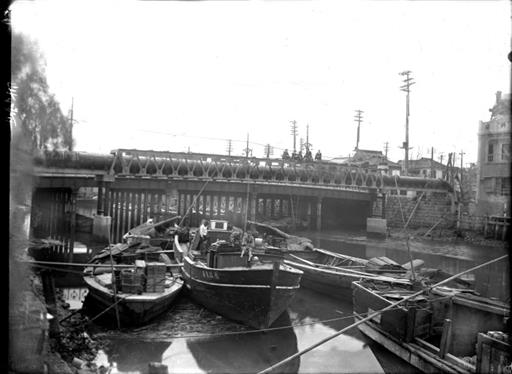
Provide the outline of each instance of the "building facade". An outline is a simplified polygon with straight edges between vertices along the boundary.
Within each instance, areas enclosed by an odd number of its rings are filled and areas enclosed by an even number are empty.
[[[354,155],[350,157],[337,158],[329,161],[342,164],[359,167],[373,171],[378,171],[386,175],[400,175],[401,166],[399,164],[389,160],[381,151],[371,150],[356,149]]]
[[[446,166],[430,158],[423,157],[416,160],[408,160],[408,175],[422,177],[426,178],[443,179],[445,178],[446,170]],[[400,160],[398,163],[401,165],[402,169],[404,169],[404,161]]]
[[[511,135],[510,106],[510,94],[503,96],[499,90],[496,94],[496,104],[490,109],[491,115],[490,120],[486,122],[480,121],[479,125],[478,140],[478,178],[476,206],[477,214],[482,215],[497,215],[510,217],[510,180],[511,176],[510,165]]]

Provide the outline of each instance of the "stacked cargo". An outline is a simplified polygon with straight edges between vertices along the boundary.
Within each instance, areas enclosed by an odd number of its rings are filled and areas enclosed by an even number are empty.
[[[164,292],[165,288],[165,279],[166,267],[165,263],[152,262],[150,263],[146,263],[145,270],[146,282],[145,291],[150,292],[159,293]]]
[[[143,274],[139,272],[129,269],[131,270],[123,270],[121,273],[121,291],[125,293],[140,294],[142,293],[142,284]]]

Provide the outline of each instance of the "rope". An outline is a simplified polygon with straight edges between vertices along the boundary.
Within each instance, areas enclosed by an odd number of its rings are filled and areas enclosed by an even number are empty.
[[[423,293],[457,278],[464,274],[468,273],[490,264],[504,259],[508,257],[508,254],[497,258],[476,266],[450,277],[431,286],[427,286],[423,289],[410,295],[399,301],[393,303],[382,309],[372,312],[372,314],[348,326],[326,338],[279,362],[258,373],[259,374],[266,374],[292,360],[308,352],[334,338],[340,335],[346,331],[363,323],[384,312],[393,308],[406,301],[422,294]]]
[[[215,333],[200,334],[180,335],[175,335],[167,337],[165,341],[169,340],[185,338],[206,338],[220,336],[241,335],[274,331],[283,330],[298,327],[313,325],[321,323],[326,323],[331,322],[338,321],[355,317],[355,313],[347,316],[311,322],[304,323],[294,324],[287,326],[275,327],[271,327],[263,329],[256,329],[241,331],[230,331]],[[369,314],[370,312],[358,314],[361,315]],[[396,307],[395,309],[400,309],[400,307]],[[164,340],[159,339],[160,342]]]

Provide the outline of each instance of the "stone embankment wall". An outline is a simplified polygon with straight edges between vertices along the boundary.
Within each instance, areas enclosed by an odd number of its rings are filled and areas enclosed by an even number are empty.
[[[443,218],[436,228],[446,228],[444,229],[454,228],[456,223],[456,215],[452,208],[452,199],[450,193],[432,192],[426,192],[418,203],[422,192],[418,192],[415,197],[403,196],[387,194],[385,205],[385,215],[388,227],[403,227],[408,220],[414,209],[414,213],[409,221],[408,228],[430,228]]]
[[[458,216],[456,204],[452,204],[452,196],[450,193],[434,192],[426,192],[418,204],[418,200],[421,196],[421,192],[417,192],[415,197],[386,194],[386,199],[384,212],[388,227],[393,228],[402,228],[408,220],[416,205],[417,206],[413,214],[407,227],[412,229],[423,228],[427,230],[438,223],[435,227],[437,229],[456,229]],[[467,210],[464,206],[460,218],[460,229],[463,231],[469,231],[479,233],[483,233],[486,220],[486,216],[477,216],[468,214]],[[374,204],[373,208],[375,213],[382,211],[381,202]],[[402,210],[404,218],[402,220]]]

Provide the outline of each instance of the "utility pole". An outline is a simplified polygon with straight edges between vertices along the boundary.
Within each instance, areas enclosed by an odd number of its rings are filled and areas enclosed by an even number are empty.
[[[248,158],[250,153],[251,151],[252,153],[252,149],[249,148],[249,134],[248,132],[247,137],[245,152],[245,157]]]
[[[435,177],[434,172],[434,149],[435,148],[431,147],[431,163],[430,161],[431,165],[431,178],[434,178]]]
[[[70,114],[70,128],[71,136],[70,151],[73,151],[73,123],[74,101],[74,97],[72,97],[72,100]]]
[[[305,142],[306,151],[309,151],[312,145],[309,142],[309,124],[307,124],[306,135],[306,144]]]
[[[462,192],[462,187],[463,171],[463,156],[465,153],[462,149],[460,153],[459,153],[461,157],[460,164],[460,176],[461,190]]]
[[[444,153],[441,153],[440,156],[440,162],[442,165],[443,161]]]
[[[297,128],[297,123],[294,119],[293,121],[290,121],[292,125],[291,126],[291,134],[293,137],[293,152],[296,153],[296,137],[298,133]]]
[[[265,155],[267,159],[270,158],[270,155],[273,155],[273,147],[269,144],[268,143],[265,147]]]
[[[356,115],[354,118],[357,123],[358,123],[357,130],[357,137],[355,150],[357,151],[358,149],[360,138],[360,125],[363,119],[362,116],[363,111],[361,110],[356,110],[355,109]]]
[[[389,143],[387,142],[385,142],[385,149],[384,147],[385,151],[385,157],[387,160],[388,155]]]
[[[226,150],[228,154],[228,156],[231,156],[232,150],[232,140],[230,139],[228,139],[228,142]]]
[[[405,76],[403,83],[405,84],[399,88],[406,93],[406,131],[405,142],[403,143],[403,147],[405,151],[404,166],[404,174],[406,175],[408,174],[409,154],[409,117],[410,111],[409,106],[410,86],[416,82],[412,82],[412,78],[410,77],[411,71],[407,70],[398,74]]]
[[[300,138],[299,151],[302,151],[304,149],[305,145],[302,137]]]

